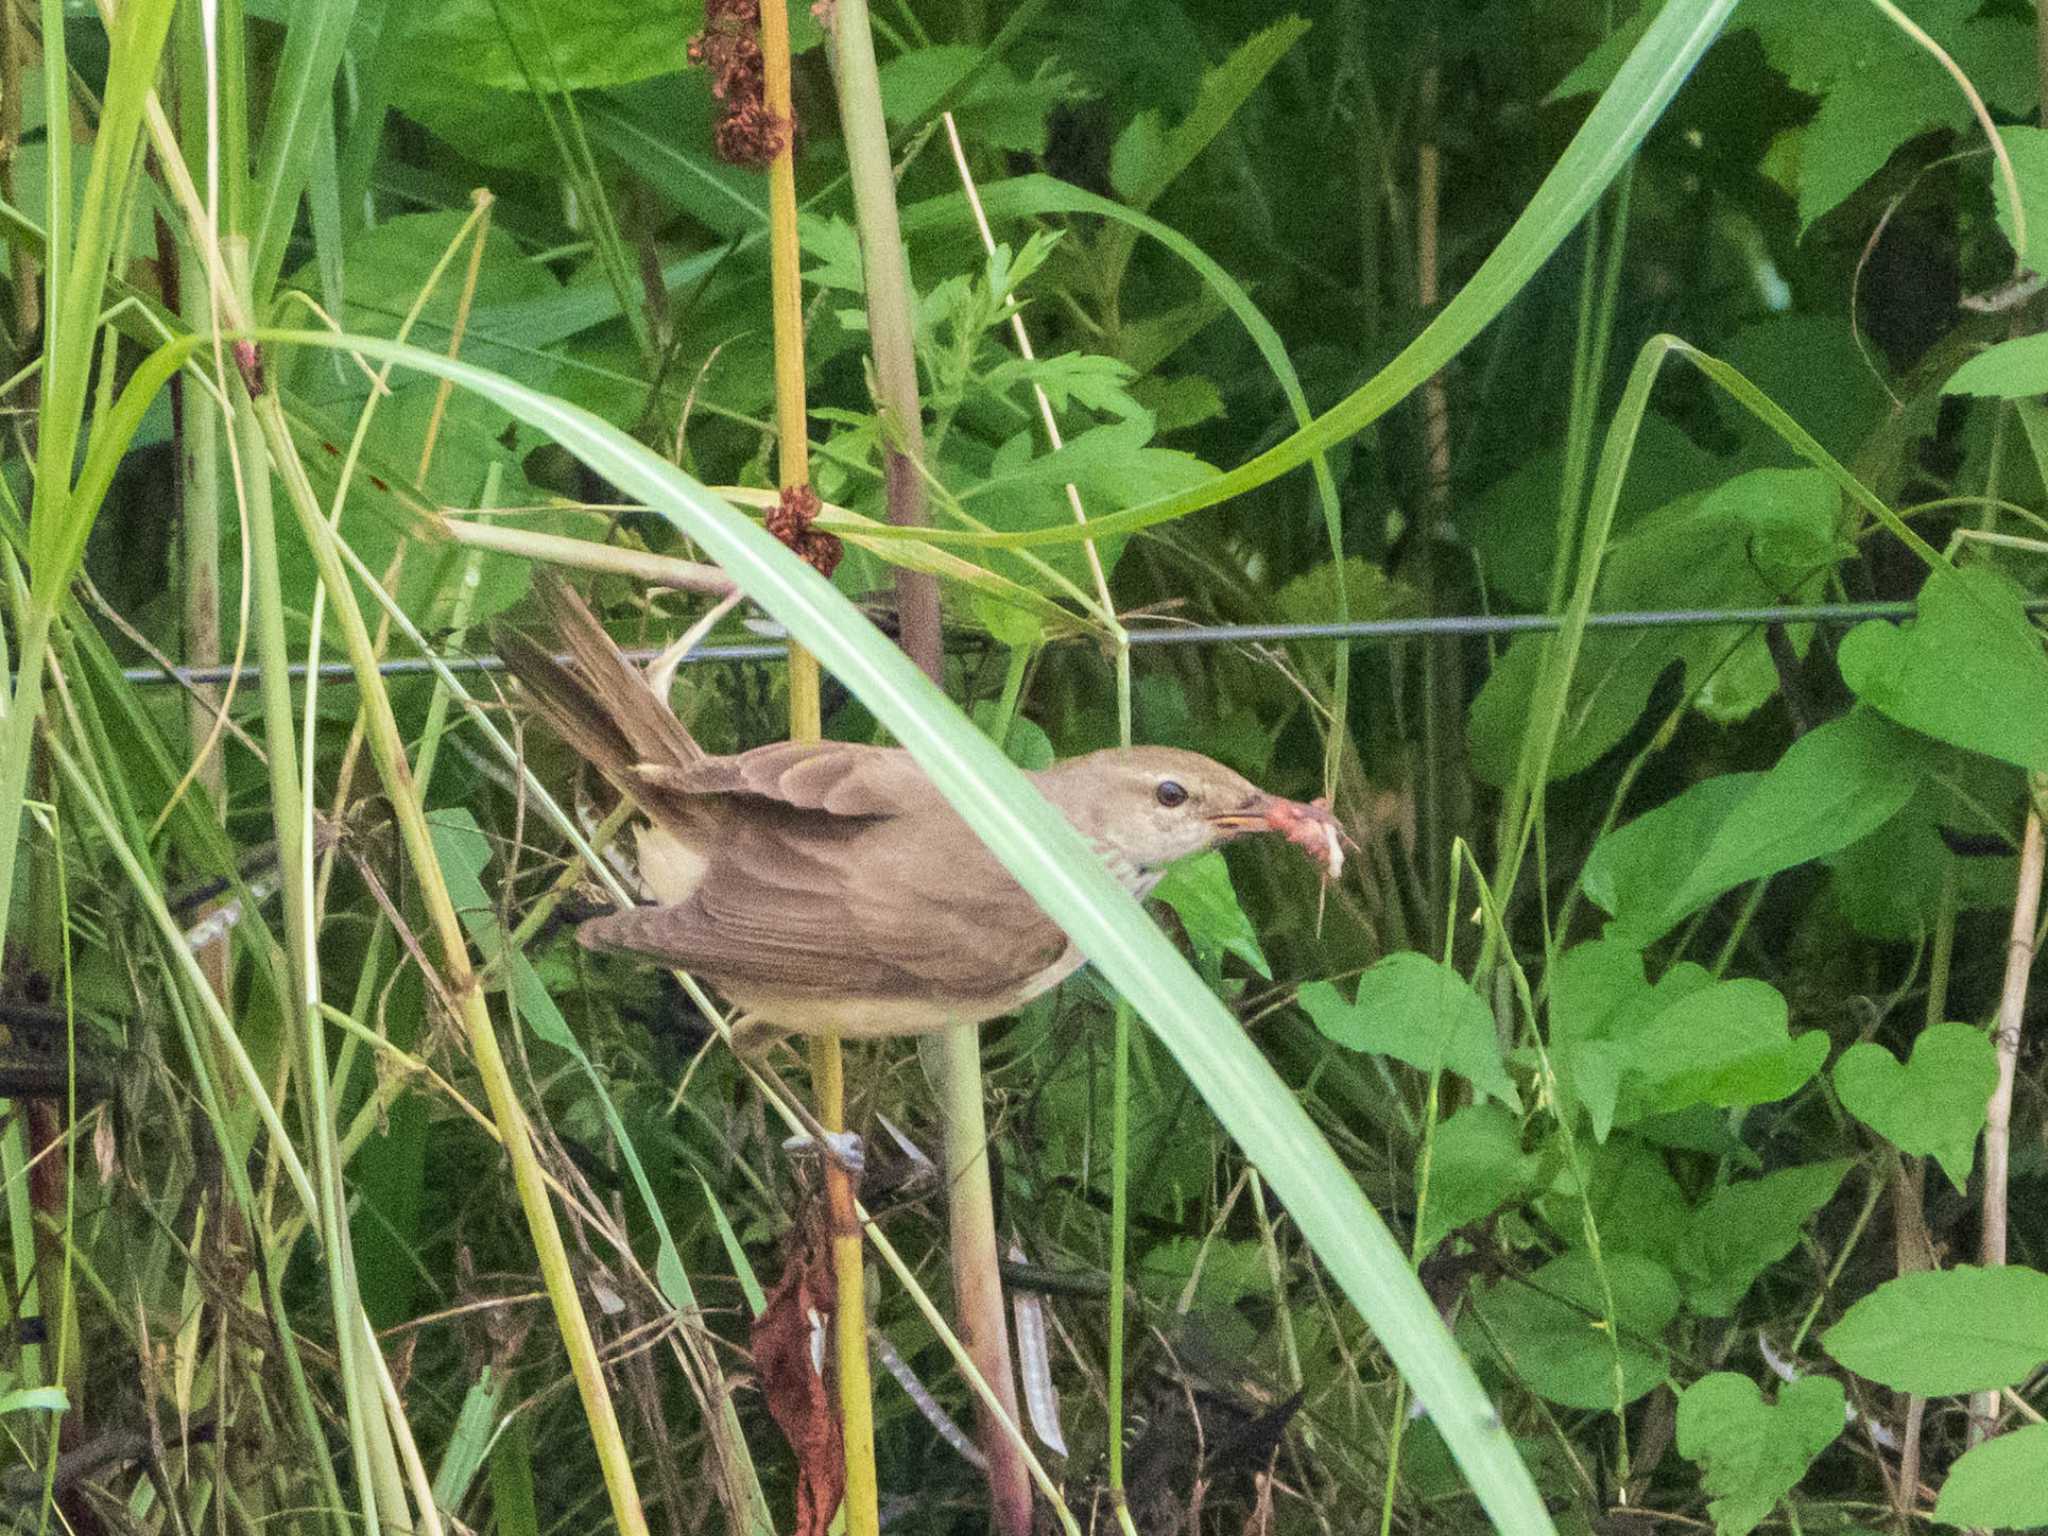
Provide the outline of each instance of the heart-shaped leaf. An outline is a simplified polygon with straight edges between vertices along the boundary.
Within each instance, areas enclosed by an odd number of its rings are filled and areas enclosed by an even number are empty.
[[[1301,1004],[1326,1036],[1350,1049],[1392,1056],[1428,1073],[1446,1069],[1468,1080],[1479,1093],[1500,1099],[1519,1114],[1521,1106],[1516,1086],[1504,1067],[1493,1016],[1463,976],[1425,955],[1409,951],[1393,954],[1370,968],[1360,979],[1355,1001],[1347,1004],[1335,987],[1325,981],[1301,988]]]
[[[1967,1024],[1949,1022],[1933,1025],[1920,1034],[1905,1065],[1875,1042],[1859,1042],[1843,1054],[1832,1071],[1835,1087],[1845,1109],[1908,1156],[1934,1155],[1959,1191],[1964,1188],[1973,1165],[1976,1139],[1985,1121],[1989,1096],[1997,1083],[1996,1051],[1986,1034]]]
[[[1897,722],[1937,738],[2033,770],[2048,769],[2048,655],[2044,655],[2041,636],[2027,617],[2020,590],[2007,576],[1986,566],[1962,570],[1936,569],[1919,592],[1917,619],[1900,627],[1876,620],[1857,626],[1842,642],[1838,659],[1843,678],[1862,700]]]
[[[1851,1162],[1844,1159],[1783,1169],[1758,1179],[1736,1182],[1719,1190],[1693,1215],[1679,1246],[1679,1267],[1689,1300],[1697,1311],[1710,1316],[1730,1316],[1761,1274],[1793,1249],[1808,1218],[1832,1198]]]
[[[1717,1536],[1747,1536],[1793,1488],[1816,1459],[1842,1432],[1846,1418],[1843,1387],[1831,1377],[1810,1376],[1785,1385],[1774,1405],[1765,1402],[1755,1381],[1731,1372],[1715,1372],[1694,1383],[1681,1397],[1676,1418],[1676,1443],[1681,1455],[1701,1464]]]
[[[1817,1029],[1794,1037],[1788,1031],[1789,1011],[1783,995],[1761,980],[1741,979],[1689,989],[1640,1024],[1618,1032],[1633,1078],[1641,1086],[1640,1113],[1668,1115],[1701,1103],[1723,1108],[1776,1101],[1797,1092],[1819,1069],[1827,1054],[1827,1035]]]

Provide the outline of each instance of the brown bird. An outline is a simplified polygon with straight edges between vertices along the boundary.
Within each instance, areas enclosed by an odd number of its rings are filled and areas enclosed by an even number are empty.
[[[1014,1010],[1070,975],[1086,958],[1000,864],[903,749],[824,741],[776,743],[732,756],[707,755],[567,585],[551,582],[543,590],[572,667],[515,630],[498,636],[505,662],[554,731],[648,815],[637,835],[641,877],[656,902],[584,921],[578,938],[591,949],[626,952],[689,971],[719,990],[756,1029],[884,1038],[985,1021]],[[1342,868],[1341,831],[1326,807],[1270,796],[1230,769],[1191,751],[1139,746],[1066,759],[1029,775],[1131,893],[1143,899],[1173,861],[1249,832],[1277,831],[1301,846],[1333,876]]]

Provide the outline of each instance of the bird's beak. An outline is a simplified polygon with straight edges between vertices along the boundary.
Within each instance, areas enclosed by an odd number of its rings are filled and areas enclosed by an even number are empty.
[[[1270,816],[1275,809],[1293,803],[1255,790],[1240,806],[1213,813],[1204,819],[1224,837],[1229,838],[1274,829]]]
[[[1207,821],[1226,839],[1254,833],[1273,832],[1281,834],[1321,866],[1327,878],[1335,879],[1342,871],[1345,845],[1351,842],[1324,801],[1299,802],[1255,791],[1241,806],[1209,816]]]

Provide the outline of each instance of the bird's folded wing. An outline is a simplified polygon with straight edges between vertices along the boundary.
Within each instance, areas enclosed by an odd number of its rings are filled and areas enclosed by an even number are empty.
[[[950,828],[935,828],[927,858],[907,867],[882,827],[834,818],[790,817],[814,824],[806,832],[756,826],[731,829],[738,846],[722,846],[711,871],[691,899],[677,905],[631,909],[585,923],[581,936],[596,947],[633,952],[695,971],[714,981],[827,996],[998,995],[1056,963],[1069,947],[1066,935],[1013,885],[978,844],[955,846]],[[818,824],[840,828],[844,835],[819,834]]]
[[[838,742],[782,742],[727,757],[706,757],[690,764],[647,764],[636,770],[641,781],[672,793],[706,795],[741,794],[839,817],[874,817],[898,815],[932,805],[940,797],[916,763],[904,750]]]

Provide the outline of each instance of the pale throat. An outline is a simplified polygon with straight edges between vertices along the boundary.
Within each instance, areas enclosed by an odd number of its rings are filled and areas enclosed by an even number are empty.
[[[1144,868],[1135,863],[1123,849],[1099,837],[1089,837],[1090,845],[1114,879],[1136,899],[1141,901],[1147,898],[1165,874],[1165,868]]]

